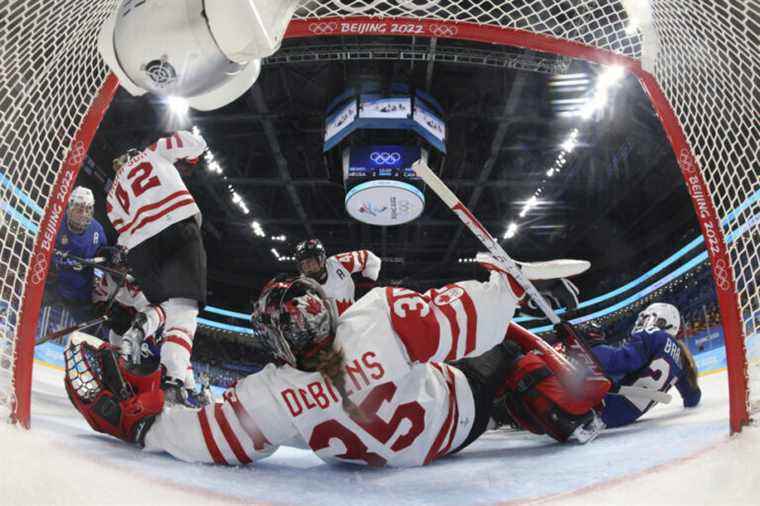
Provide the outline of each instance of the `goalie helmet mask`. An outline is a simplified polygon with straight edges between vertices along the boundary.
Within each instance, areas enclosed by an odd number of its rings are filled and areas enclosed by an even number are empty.
[[[326,260],[326,252],[322,243],[317,239],[310,239],[297,244],[294,256],[300,273],[321,283],[325,283],[327,279]]]
[[[647,331],[651,332],[656,329],[663,330],[673,337],[677,336],[681,323],[680,314],[677,308],[671,304],[663,303],[653,303],[639,313],[637,320],[631,332],[632,334],[643,331]]]
[[[76,234],[80,234],[84,232],[93,220],[95,199],[93,193],[90,189],[78,185],[72,192],[67,207],[67,222],[70,230]]]
[[[252,320],[255,332],[276,360],[282,361],[296,368],[303,369],[303,360],[312,357],[318,352],[330,346],[334,338],[337,324],[337,312],[331,299],[327,297],[319,284],[310,278],[304,277],[290,278],[285,277],[274,279],[267,284],[255,305]]]

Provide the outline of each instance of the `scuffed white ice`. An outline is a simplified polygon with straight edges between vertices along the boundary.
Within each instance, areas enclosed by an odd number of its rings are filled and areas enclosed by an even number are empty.
[[[701,378],[703,401],[699,408],[685,411],[676,392],[672,404],[656,406],[643,420],[629,427],[607,431],[587,446],[557,445],[549,439],[520,432],[492,431],[464,451],[423,468],[374,470],[348,466],[328,466],[308,451],[283,448],[258,465],[241,468],[186,464],[164,455],[146,454],[116,440],[92,431],[69,403],[62,385],[62,372],[36,362],[33,396],[33,430],[29,432],[0,425],[0,504],[218,504],[409,505],[453,506],[510,502],[573,504],[760,504],[760,428],[751,427],[735,438],[728,438],[728,404],[725,372]]]

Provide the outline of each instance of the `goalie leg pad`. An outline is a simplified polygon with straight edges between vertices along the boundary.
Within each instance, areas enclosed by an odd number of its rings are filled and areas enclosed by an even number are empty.
[[[65,385],[68,396],[74,406],[94,430],[111,435],[125,441],[142,446],[146,432],[163,408],[165,396],[160,388],[160,370],[155,370],[147,374],[127,370],[123,360],[117,359],[110,345],[104,343],[98,349],[85,342],[70,345],[64,352],[66,363]]]
[[[592,410],[593,404],[589,404],[585,399],[580,399],[567,389],[539,355],[530,353],[521,357],[509,375],[505,383],[505,402],[507,409],[514,419],[524,428],[536,434],[548,434],[557,441],[565,442],[574,434],[579,427],[583,427],[595,420],[596,416]]]
[[[598,405],[612,386],[611,382],[605,377],[596,374],[592,371],[570,362],[565,356],[534,334],[517,324],[511,323],[507,329],[506,339],[518,343],[525,354],[531,352],[539,354],[546,367],[554,373],[561,384],[565,389],[565,393],[573,398],[571,413],[578,414],[585,412]]]

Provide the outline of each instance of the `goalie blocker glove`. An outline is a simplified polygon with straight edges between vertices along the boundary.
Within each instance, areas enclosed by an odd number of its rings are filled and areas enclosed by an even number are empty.
[[[555,311],[565,308],[568,313],[576,309],[579,303],[578,298],[579,290],[571,281],[564,278],[533,282],[537,289]],[[537,307],[533,300],[525,298],[520,307],[521,312],[527,315],[537,318],[544,318],[545,316],[541,309]]]
[[[111,435],[124,441],[142,446],[147,432],[164,406],[164,394],[160,387],[161,375],[158,369],[144,375],[127,369],[123,360],[118,358],[109,344],[103,343],[97,348],[86,341],[71,343],[64,351],[66,369],[64,381],[67,393],[73,405],[84,417],[94,430]]]

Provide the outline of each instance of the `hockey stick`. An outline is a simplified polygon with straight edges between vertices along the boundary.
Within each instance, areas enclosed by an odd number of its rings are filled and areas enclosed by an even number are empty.
[[[609,394],[615,394],[628,397],[653,401],[660,403],[666,404],[671,402],[672,398],[670,394],[656,390],[630,386],[621,386],[615,391],[609,392]]]
[[[118,286],[109,297],[106,303],[104,314],[94,319],[84,322],[56,331],[45,336],[37,342],[36,341],[35,346],[45,343],[51,340],[59,338],[72,332],[85,329],[105,322],[109,320],[109,313],[112,306],[119,291],[123,288],[127,281],[131,276],[123,272],[121,273],[122,278]]]
[[[517,264],[471,212],[429,167],[424,161],[418,160],[413,165],[413,170],[428,186],[460,219],[488,250],[491,254],[498,267],[512,276],[515,280],[555,327],[558,334],[564,336],[568,349],[590,369],[595,375],[604,376],[602,367],[591,352],[589,347],[577,333],[570,323],[561,320],[546,300],[522,271]]]
[[[52,340],[62,337],[72,332],[89,328],[109,320],[109,315],[105,314],[97,318],[71,326],[65,328],[51,333],[45,336],[34,344],[37,346]]]
[[[108,260],[104,257],[82,258],[59,250],[55,250],[55,255],[63,259],[69,259],[85,267],[92,267],[119,277],[126,278],[127,282],[133,283],[135,281],[132,275],[125,271],[104,265]]]

